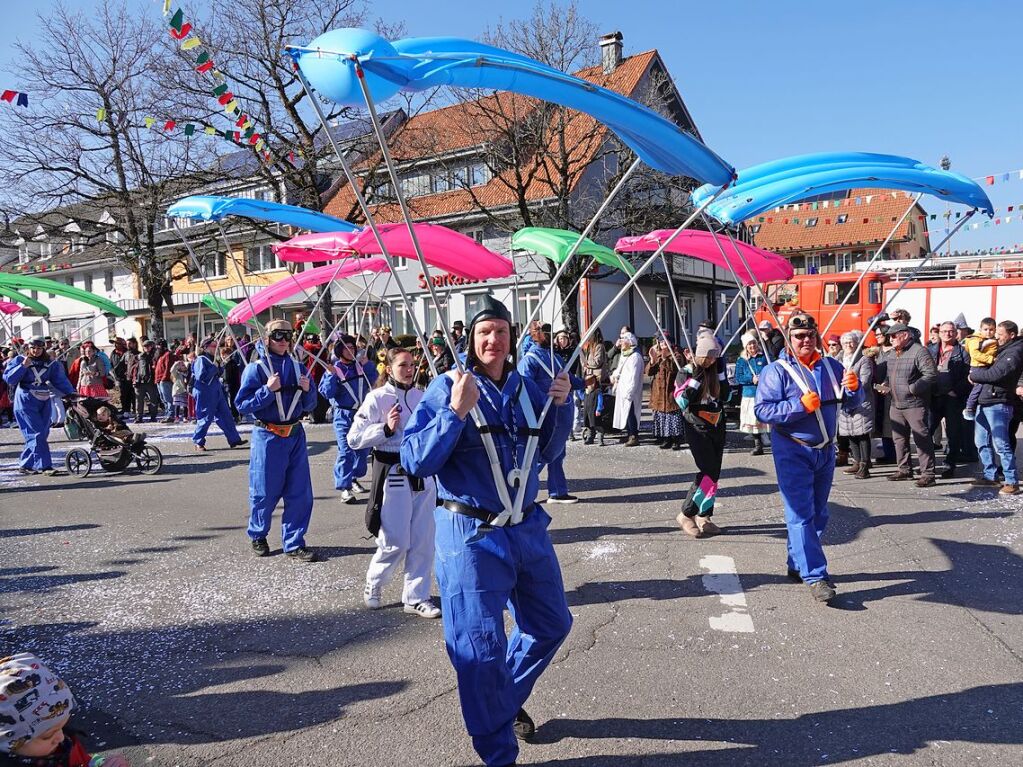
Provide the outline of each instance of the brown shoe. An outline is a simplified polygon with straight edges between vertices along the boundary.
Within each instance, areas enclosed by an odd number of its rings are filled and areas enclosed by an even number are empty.
[[[697,516],[696,522],[703,537],[708,537],[719,534],[721,532],[721,528],[714,523],[709,517]]]
[[[625,442],[625,447],[635,447],[640,445],[639,438],[635,435],[630,435]]]
[[[703,535],[694,518],[681,513],[675,518],[683,531],[684,532],[694,538],[701,538]]]
[[[855,474],[859,471],[860,463],[856,462],[851,462],[847,468],[843,469],[843,473],[848,474]]]
[[[1003,484],[999,492],[1000,494],[1013,495],[1018,494],[1019,490],[1018,484]]]
[[[917,487],[922,488],[931,487],[936,485],[936,479],[932,476],[923,476],[918,479],[915,483]]]
[[[870,474],[868,465],[864,462],[861,462],[855,475],[856,479],[869,479],[871,475]]]

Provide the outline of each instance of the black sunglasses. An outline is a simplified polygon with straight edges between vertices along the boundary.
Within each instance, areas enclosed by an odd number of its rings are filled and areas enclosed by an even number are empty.
[[[293,338],[293,331],[289,330],[274,330],[269,335],[270,340],[278,342],[283,341],[291,341]]]

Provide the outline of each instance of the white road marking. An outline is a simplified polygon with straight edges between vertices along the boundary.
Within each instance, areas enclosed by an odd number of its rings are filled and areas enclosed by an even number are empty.
[[[721,555],[711,555],[700,558],[700,567],[707,571],[702,577],[703,585],[707,590],[718,594],[722,604],[730,609],[721,615],[709,617],[710,627],[715,630],[732,633],[751,633],[755,631],[752,618],[747,611],[747,601],[739,579],[733,558]]]

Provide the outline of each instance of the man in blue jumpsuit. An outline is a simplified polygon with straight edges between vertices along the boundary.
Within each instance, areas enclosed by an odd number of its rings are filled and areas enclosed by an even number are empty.
[[[334,469],[335,488],[341,491],[342,503],[354,504],[359,502],[352,489],[365,491],[357,480],[367,474],[368,449],[354,450],[349,446],[347,438],[353,423],[355,414],[378,377],[376,366],[372,364],[360,364],[356,359],[356,340],[348,334],[341,336],[335,345],[334,352],[335,359],[331,370],[324,375],[319,386],[319,392],[333,405],[333,420],[338,448]]]
[[[400,453],[403,467],[419,477],[436,476],[439,506],[436,510],[436,574],[441,593],[446,648],[457,675],[462,714],[477,753],[489,766],[514,764],[518,753],[517,737],[528,740],[536,729],[523,707],[539,677],[572,627],[559,565],[547,529],[550,518],[535,501],[540,463],[548,463],[562,453],[572,424],[572,407],[566,404],[571,386],[567,373],[559,373],[546,394],[530,380],[519,375],[509,357],[514,347],[510,313],[503,305],[488,296],[469,325],[465,374],[452,371],[434,379],[406,425]],[[504,610],[509,609],[515,625],[509,638],[504,632]],[[554,403],[541,425],[537,423],[548,393]],[[483,434],[470,413],[476,405],[485,423]],[[530,438],[538,449],[527,465],[524,456]]]
[[[282,530],[283,548],[287,557],[304,562],[317,562],[317,555],[306,547],[305,536],[311,517],[313,498],[306,440],[301,420],[304,414],[313,410],[317,401],[316,390],[305,370],[290,354],[294,332],[287,320],[273,320],[266,325],[265,353],[245,367],[235,405],[239,412],[253,415],[256,420],[252,435],[249,474],[250,514],[248,532],[255,555],[262,557],[269,556],[270,550],[267,540],[273,512],[279,501],[283,499]]]
[[[533,381],[542,392],[549,389],[555,375],[564,368],[564,362],[558,354],[551,352],[551,326],[547,324],[541,326],[536,322],[530,331],[531,343],[527,343],[523,354],[518,364],[518,372],[523,376]],[[570,494],[564,469],[565,449],[547,465],[547,477],[548,503],[573,504],[578,502],[579,498]],[[580,390],[584,388],[582,380],[570,374],[572,390]]]
[[[46,352],[45,341],[41,336],[30,340],[26,351],[8,362],[3,374],[4,380],[14,392],[12,399],[15,419],[24,437],[25,445],[20,457],[19,470],[24,474],[56,474],[47,441],[52,419],[51,402],[51,387],[66,396],[74,394],[75,390],[69,381],[62,365],[50,359]]]
[[[756,394],[755,411],[758,421],[771,424],[773,454],[779,488],[784,506],[788,543],[788,576],[807,585],[813,598],[820,602],[828,602],[837,595],[829,574],[821,540],[828,521],[828,500],[833,481],[838,408],[843,405],[855,408],[865,396],[853,371],[845,372],[841,363],[818,353],[820,340],[815,320],[809,314],[797,313],[789,317],[786,330],[795,358],[787,348],[761,372]]]
[[[196,423],[192,439],[196,452],[205,452],[206,435],[214,421],[220,427],[232,448],[246,443],[238,433],[226,395],[222,378],[223,370],[213,357],[217,346],[216,338],[209,336],[200,343],[200,353],[192,365],[192,395],[195,401]]]

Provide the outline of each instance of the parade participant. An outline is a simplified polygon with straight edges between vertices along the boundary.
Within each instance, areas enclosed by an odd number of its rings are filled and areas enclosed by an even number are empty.
[[[316,391],[301,365],[291,355],[293,332],[287,320],[272,320],[266,325],[265,352],[244,369],[240,389],[235,403],[240,413],[255,417],[249,467],[250,518],[247,530],[255,556],[264,557],[270,554],[268,540],[273,511],[283,498],[282,535],[284,554],[297,561],[316,562],[318,556],[306,547],[305,538],[312,512],[313,496],[305,433],[301,423],[303,415],[316,407]]]
[[[77,704],[67,684],[40,661],[36,656],[29,653],[21,653],[0,659],[0,765],[18,765],[56,767],[127,767],[128,763],[123,756],[113,754],[91,757],[74,732],[66,729]]]
[[[54,469],[47,440],[52,422],[51,386],[61,395],[73,395],[75,391],[61,365],[50,359],[46,352],[44,338],[36,337],[30,340],[25,351],[8,362],[4,371],[4,380],[15,392],[12,399],[15,419],[24,437],[25,445],[20,457],[19,470],[24,474],[40,473],[51,475],[59,473]]]
[[[726,421],[722,407],[728,396],[727,381],[722,382],[717,373],[722,348],[712,329],[702,329],[698,332],[696,349],[690,354],[687,350],[688,361],[681,372],[673,394],[683,416],[686,439],[698,471],[691,484],[683,503],[681,512],[676,518],[683,531],[695,538],[708,537],[720,533],[720,527],[711,521],[722,464],[726,431]]]
[[[404,559],[404,585],[402,595],[404,612],[427,618],[439,618],[441,612],[430,596],[433,571],[436,494],[433,479],[410,476],[400,463],[399,451],[404,427],[424,393],[414,386],[415,366],[411,353],[399,346],[385,349],[386,361],[384,374],[360,406],[348,436],[349,445],[355,450],[372,448],[374,461],[366,518],[367,530],[376,537],[377,549],[368,568],[364,593],[364,604],[372,610],[381,607],[381,590],[399,571]]]
[[[752,436],[754,443],[751,455],[756,456],[764,455],[763,435],[768,432],[770,427],[757,419],[755,413],[756,389],[763,369],[768,363],[767,357],[761,350],[757,336],[752,332],[745,332],[741,338],[743,349],[736,362],[734,375],[736,383],[742,387],[742,397],[740,405],[739,430]]]
[[[349,445],[348,436],[356,413],[377,378],[376,365],[369,364],[363,365],[356,361],[357,350],[355,337],[343,333],[334,346],[334,362],[330,371],[323,376],[318,391],[331,402],[333,409],[333,421],[338,447],[338,453],[334,467],[335,488],[341,491],[341,502],[348,504],[359,503],[353,488],[361,492],[366,491],[357,480],[366,475],[368,449],[354,449]]]
[[[102,360],[98,357],[95,345],[90,341],[86,341],[81,345],[82,355],[79,359],[77,381],[77,392],[82,396],[107,399],[109,394],[105,384],[106,374]]]
[[[755,411],[758,419],[772,426],[772,448],[778,484],[784,506],[788,543],[788,576],[806,584],[813,598],[826,603],[837,595],[829,574],[821,540],[828,521],[828,499],[833,482],[838,409],[842,405],[855,408],[863,400],[864,392],[855,373],[843,370],[840,362],[820,355],[818,351],[819,336],[815,319],[806,313],[793,313],[786,324],[788,338],[795,356],[787,350],[763,370],[757,390]]]
[[[518,751],[516,737],[529,740],[536,728],[523,707],[538,679],[569,632],[571,622],[558,561],[546,528],[551,519],[535,501],[539,483],[539,463],[554,460],[563,450],[571,427],[570,380],[564,371],[555,378],[549,391],[554,403],[541,424],[537,424],[546,396],[533,382],[519,375],[509,357],[516,347],[510,312],[487,294],[467,329],[467,371],[437,376],[407,423],[401,447],[402,464],[417,477],[436,475],[439,506],[435,511],[437,578],[441,593],[446,647],[457,676],[463,718],[477,752],[488,766],[515,764]],[[536,460],[522,467],[528,443],[538,446]],[[505,633],[504,610],[508,608],[515,623],[509,640]],[[484,429],[469,414],[478,403]],[[516,512],[515,497],[522,499]]]
[[[620,350],[617,367],[610,377],[616,399],[613,417],[613,428],[624,429],[626,432],[625,447],[639,447],[639,428],[642,405],[644,359],[638,348],[638,340],[632,332],[623,332],[618,343]]]
[[[541,392],[549,389],[554,377],[564,369],[565,361],[556,353],[551,352],[551,326],[547,324],[541,325],[537,324],[530,332],[533,343],[518,362],[517,370],[524,377],[532,380]],[[565,504],[573,504],[578,502],[578,497],[570,494],[564,469],[565,451],[564,449],[560,455],[547,464],[547,477],[548,503]],[[582,380],[570,375],[570,379],[573,389],[582,389]]]
[[[192,395],[195,401],[196,423],[192,438],[196,452],[205,452],[206,435],[214,420],[224,434],[231,448],[246,444],[238,432],[227,400],[222,378],[223,370],[214,356],[217,349],[217,340],[210,335],[200,343],[200,354],[192,365]]]

